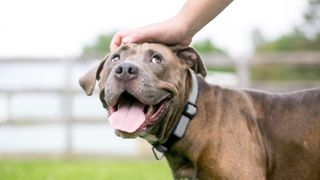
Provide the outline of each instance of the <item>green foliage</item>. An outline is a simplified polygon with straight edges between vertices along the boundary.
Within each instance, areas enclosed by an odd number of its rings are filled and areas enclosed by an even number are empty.
[[[309,0],[309,7],[305,13],[304,16],[306,27],[308,29],[313,29],[319,32],[320,28],[320,0]]]
[[[96,40],[91,44],[84,47],[83,50],[82,55],[87,56],[102,55],[106,54],[109,50],[109,44],[110,44],[114,34],[116,33],[108,33],[110,34],[102,35],[98,36]]]
[[[200,53],[213,53],[226,54],[222,49],[215,46],[209,38],[205,38],[207,39],[197,41],[192,44],[192,48],[193,47]]]
[[[303,81],[318,81],[320,76],[319,66],[312,66],[314,67],[306,66],[291,66],[293,65],[280,66],[276,65],[272,66],[268,65],[270,66],[262,66],[252,67],[250,73],[251,71],[251,76],[253,81],[255,82],[264,81],[292,81],[292,82],[305,80]]]
[[[84,47],[83,50],[82,55],[84,56],[88,56],[103,55],[107,53],[109,49],[109,45],[115,33],[108,33],[110,34],[101,35],[97,37],[95,41],[91,44]],[[194,42],[192,46],[196,49],[201,53],[219,53],[226,54],[223,50],[215,46],[209,38],[203,40]]]
[[[296,30],[277,39],[272,41],[262,43],[256,46],[256,51],[259,52],[275,52],[280,51],[284,52],[293,51],[315,51],[320,50],[320,33],[317,34],[315,38],[311,39],[307,37],[306,36],[303,32],[296,29]]]
[[[8,160],[4,161],[0,161],[0,179],[5,180],[128,180],[126,179],[135,180],[147,179],[164,180],[171,179],[170,169],[165,161],[129,161],[106,161],[98,160],[100,161],[86,160],[87,161],[79,160],[66,161],[60,160],[53,160],[49,161],[41,160],[24,160],[26,161],[18,160]]]
[[[269,41],[265,41],[262,36],[258,31],[254,31],[252,35],[256,51],[259,52],[265,52],[288,51],[320,51],[320,0],[309,0],[309,6],[304,14],[304,22],[298,26],[291,32],[280,37],[274,40]],[[257,43],[257,37],[264,40]]]
[[[215,66],[214,67],[212,66],[208,67],[207,66],[207,71],[210,72],[224,72],[235,73],[236,71],[235,67],[230,67],[232,66],[227,67],[223,67]]]

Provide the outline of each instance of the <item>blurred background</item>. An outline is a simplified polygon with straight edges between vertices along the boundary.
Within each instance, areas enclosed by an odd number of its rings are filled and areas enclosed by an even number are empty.
[[[184,4],[185,0],[170,1],[140,0],[135,1],[121,0],[54,0],[12,0],[0,2],[0,179],[88,179],[94,174],[100,174],[95,179],[124,179],[128,176],[139,179],[168,179],[170,174],[165,162],[155,163],[148,161],[153,158],[150,146],[142,140],[124,140],[115,136],[106,119],[106,111],[102,108],[97,93],[88,98],[81,90],[78,84],[78,78],[98,62],[108,51],[109,44],[114,33],[118,30],[133,28],[165,20],[175,15]],[[275,92],[282,92],[320,86],[320,0],[236,0],[215,19],[201,30],[194,38],[192,46],[199,51],[209,71],[207,79],[209,83],[230,87],[253,88]],[[123,160],[122,164],[117,163],[119,159]],[[143,163],[135,159],[144,159]]]

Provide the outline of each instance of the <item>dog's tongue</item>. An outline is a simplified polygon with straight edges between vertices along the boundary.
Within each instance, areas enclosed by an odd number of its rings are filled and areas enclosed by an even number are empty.
[[[130,133],[134,132],[142,125],[145,120],[146,116],[143,111],[145,105],[140,102],[136,100],[135,102],[125,101],[121,102],[117,111],[112,113],[109,117],[108,119],[112,127],[115,129],[123,131]]]

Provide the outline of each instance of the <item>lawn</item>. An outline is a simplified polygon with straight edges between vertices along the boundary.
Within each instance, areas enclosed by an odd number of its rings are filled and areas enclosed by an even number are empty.
[[[166,161],[147,160],[143,161],[135,160],[121,160],[117,161],[113,160],[112,161],[106,160],[67,160],[69,161],[61,160],[0,160],[0,179],[3,180],[129,180],[166,180],[171,179],[170,171]]]

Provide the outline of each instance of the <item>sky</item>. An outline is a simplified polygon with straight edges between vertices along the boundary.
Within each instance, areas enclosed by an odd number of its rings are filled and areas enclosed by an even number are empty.
[[[181,8],[186,0],[71,0],[0,0],[0,57],[68,57],[77,56],[81,53],[84,46],[91,43],[96,39],[98,35],[112,32],[116,30],[120,30],[133,28],[165,20],[175,15]],[[194,37],[194,41],[208,37],[211,38],[216,45],[224,49],[232,56],[242,56],[252,53],[251,35],[252,31],[256,28],[260,30],[266,38],[273,39],[281,35],[290,31],[296,25],[300,24],[303,20],[302,15],[307,6],[307,0],[235,0],[221,14],[206,26]]]

